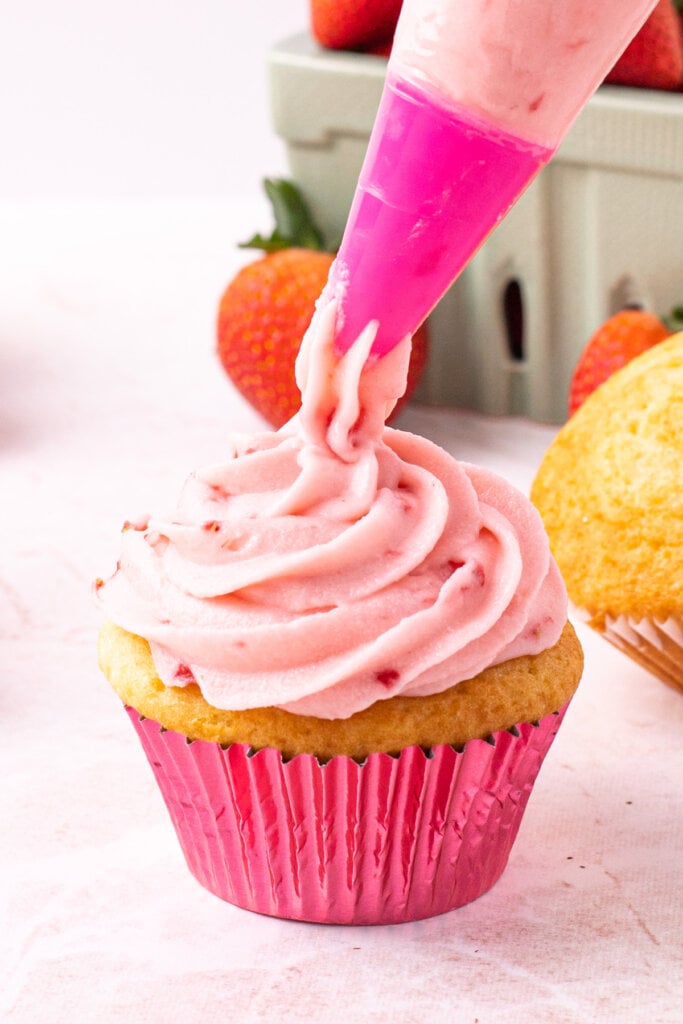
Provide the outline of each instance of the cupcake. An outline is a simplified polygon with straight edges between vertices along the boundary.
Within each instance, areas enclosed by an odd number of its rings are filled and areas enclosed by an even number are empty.
[[[292,919],[349,924],[394,923],[440,914],[476,898],[492,886],[504,869],[534,781],[581,675],[582,652],[567,618],[567,596],[538,514],[525,497],[493,473],[457,462],[430,441],[383,426],[406,381],[409,339],[380,360],[368,358],[377,326],[372,324],[342,358],[334,350],[334,305],[324,309],[305,340],[297,368],[303,399],[301,413],[281,430],[233,440],[225,462],[193,473],[172,516],[144,518],[124,529],[118,570],[96,589],[107,620],[100,636],[100,664],[128,711],[158,781],[191,871],[212,892],[243,908]]]
[[[541,463],[531,493],[549,535],[551,547],[566,582],[570,599],[588,623],[615,645],[669,685],[683,691],[683,334],[677,334],[640,355],[596,389],[557,435]]]

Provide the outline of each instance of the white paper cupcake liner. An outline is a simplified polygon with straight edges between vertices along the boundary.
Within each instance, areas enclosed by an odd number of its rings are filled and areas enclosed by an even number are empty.
[[[648,617],[636,618],[628,615],[606,616],[603,624],[597,624],[591,614],[585,609],[578,609],[578,613],[610,642],[647,670],[678,691],[683,693],[683,617],[674,615],[659,619]]]

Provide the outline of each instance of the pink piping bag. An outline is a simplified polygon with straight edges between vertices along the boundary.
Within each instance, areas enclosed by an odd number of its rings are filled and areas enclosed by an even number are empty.
[[[531,0],[404,0],[379,108],[341,245],[319,304],[337,301],[336,348],[344,353],[371,320],[380,323],[372,351],[382,356],[419,326],[536,174],[550,159],[578,114],[655,5],[654,0],[567,0],[560,4]]]

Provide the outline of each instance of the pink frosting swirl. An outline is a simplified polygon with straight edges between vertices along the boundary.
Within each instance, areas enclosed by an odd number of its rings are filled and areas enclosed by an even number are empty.
[[[375,702],[398,694],[419,696],[438,692],[508,658],[539,652],[555,644],[566,620],[566,595],[538,514],[523,495],[493,473],[458,462],[426,439],[383,427],[385,416],[404,385],[409,342],[380,360],[367,359],[375,332],[372,324],[343,358],[336,358],[332,340],[334,310],[323,310],[307,339],[297,369],[305,400],[300,415],[279,432],[235,439],[227,462],[196,471],[187,482],[173,516],[149,519],[124,530],[120,564],[114,576],[99,589],[99,599],[112,620],[149,641],[159,676],[168,686],[197,681],[206,700],[215,707],[235,710],[272,705],[325,718],[346,717]]]

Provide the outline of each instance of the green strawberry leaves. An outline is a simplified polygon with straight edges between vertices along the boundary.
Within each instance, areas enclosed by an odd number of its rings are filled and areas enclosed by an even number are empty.
[[[669,314],[662,318],[667,328],[673,332],[671,333],[677,333],[683,331],[683,306],[678,306],[673,308]]]
[[[266,178],[263,183],[266,194],[271,204],[275,225],[271,234],[267,237],[258,233],[246,242],[240,244],[239,248],[257,248],[269,253],[289,248],[301,248],[319,251],[330,251],[325,245],[323,237],[316,225],[301,191],[293,182],[283,179]]]

